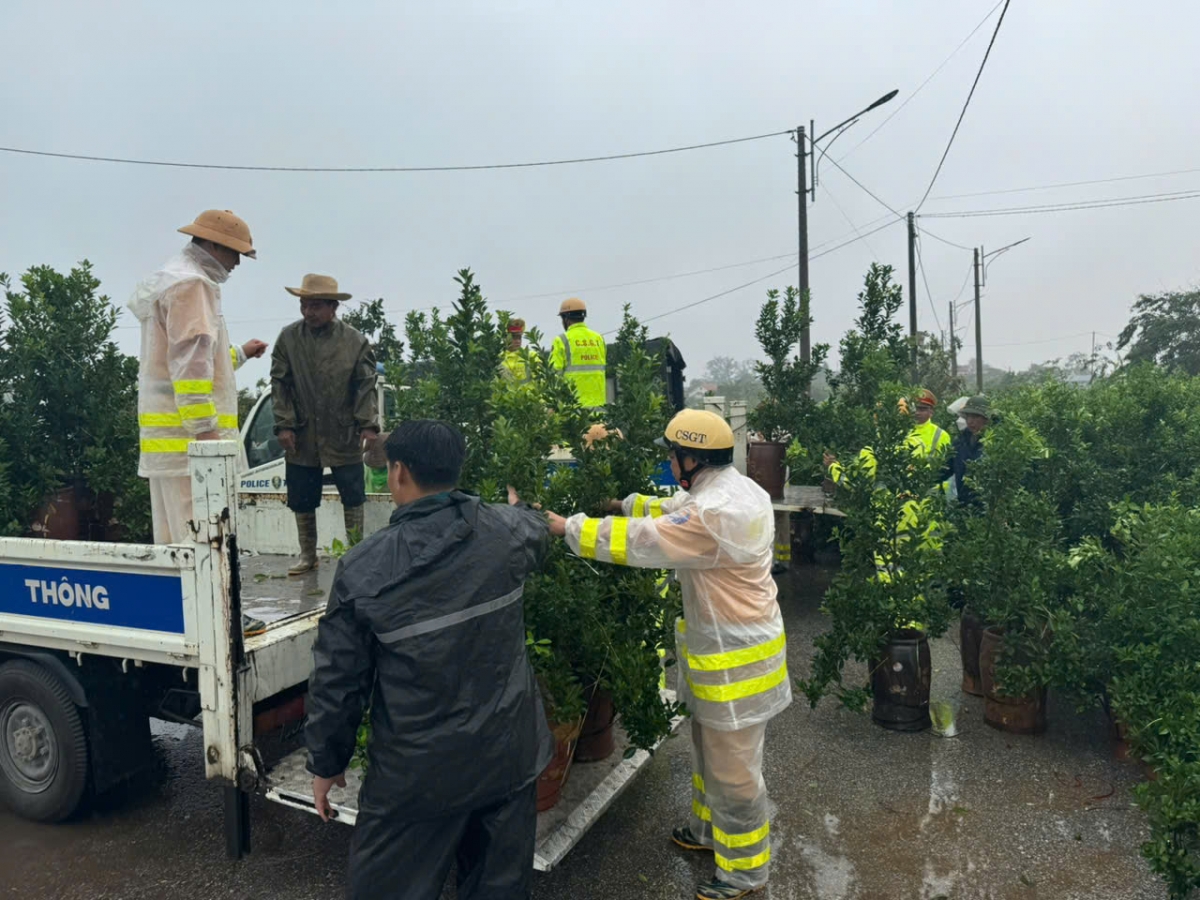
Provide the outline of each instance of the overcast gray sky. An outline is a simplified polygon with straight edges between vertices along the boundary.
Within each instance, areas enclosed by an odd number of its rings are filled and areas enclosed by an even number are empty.
[[[995,0],[607,3],[223,2],[185,3],[6,0],[0,8],[0,146],[192,162],[262,165],[403,166],[518,162],[655,149],[790,129],[814,119],[819,133],[894,87],[901,95],[843,135],[831,154],[848,172],[902,213],[920,199],[939,160],[983,54],[998,12],[905,108],[863,146],[844,156],[918,88],[995,5]],[[596,288],[796,252],[794,144],[784,137],[650,158],[523,170],[406,174],[299,174],[186,170],[0,155],[0,270],[15,274],[41,262],[65,269],[85,256],[122,307],[135,284],[187,240],[173,231],[205,207],[231,208],[249,222],[261,257],[240,267],[224,290],[225,314],[235,339],[273,339],[298,310],[283,288],[310,271],[332,274],[357,298],[385,297],[392,312],[452,302],[456,269],[474,268],[490,300],[551,331],[559,300],[575,292],[588,301],[597,329],[615,328],[624,301],[646,318],[774,272],[788,259],[618,289]],[[950,195],[1200,168],[1200,85],[1193,62],[1200,6],[1179,1],[1013,0],[966,119],[923,213],[1022,206],[1200,189],[1200,172],[1061,189],[944,199]],[[1083,349],[1120,331],[1136,293],[1194,285],[1200,272],[1199,199],[1098,210],[920,222],[953,243],[991,248],[1031,236],[992,268],[983,304],[985,359],[1016,367]],[[756,356],[753,324],[766,287],[796,283],[794,270],[651,325],[678,341],[695,374],[714,355]],[[897,224],[812,262],[815,339],[835,343],[853,317],[855,296],[872,259],[893,264],[906,281],[904,226]],[[809,219],[813,253],[885,222],[887,210],[827,163]],[[941,328],[969,270],[970,253],[925,237],[922,252]],[[126,312],[119,343],[136,353],[136,333]],[[938,329],[921,284],[920,327]],[[243,369],[243,384],[268,374],[265,362]]]

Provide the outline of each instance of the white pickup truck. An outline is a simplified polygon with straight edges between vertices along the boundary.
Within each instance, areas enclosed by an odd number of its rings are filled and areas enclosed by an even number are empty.
[[[297,579],[284,576],[288,560],[270,554],[291,549],[295,525],[270,531],[263,510],[272,506],[283,517],[282,485],[255,473],[276,462],[257,455],[269,400],[263,399],[245,425],[242,447],[233,441],[193,443],[190,450],[195,532],[189,543],[165,546],[0,538],[0,802],[26,818],[55,822],[70,817],[86,799],[148,769],[152,759],[151,716],[202,728],[205,776],[224,791],[226,849],[235,859],[250,849],[249,793],[258,792],[279,803],[314,812],[302,749],[274,746],[258,734],[301,719],[318,618],[324,606],[333,565]],[[548,870],[573,846],[649,758],[643,750],[624,760],[621,742],[608,762],[574,766],[560,805],[540,817],[535,867]],[[357,773],[351,771],[347,787],[331,796],[340,821],[353,824],[357,810]],[[270,623],[264,634],[244,639],[240,625],[243,610]],[[368,532],[384,522],[391,502],[379,496],[367,521]],[[326,536],[334,533],[341,516],[323,518]],[[247,481],[270,480],[270,492],[245,487]],[[242,450],[250,457],[251,471],[238,474]]]

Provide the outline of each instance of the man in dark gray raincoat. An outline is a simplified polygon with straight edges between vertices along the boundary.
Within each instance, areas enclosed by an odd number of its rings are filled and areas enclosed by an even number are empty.
[[[365,704],[370,703],[372,738],[350,855],[350,898],[437,900],[451,866],[457,861],[459,900],[529,897],[535,840],[537,777],[550,761],[553,745],[526,650],[522,595],[525,577],[539,567],[551,542],[546,517],[525,505],[495,506],[455,489],[466,450],[461,433],[445,422],[409,421],[394,429],[386,441],[389,489],[398,506],[388,526],[351,550],[340,562],[326,611],[319,624],[307,704],[306,741],[316,809],[326,819],[330,787],[343,783]]]
[[[316,511],[322,500],[324,467],[329,467],[341,498],[347,535],[363,536],[365,492],[363,450],[375,441],[380,430],[375,361],[369,341],[355,329],[335,318],[338,305],[352,295],[339,291],[337,281],[330,276],[306,274],[300,288],[285,288],[300,299],[302,319],[284,328],[276,342],[271,365],[272,397],[277,439],[286,452],[287,501],[296,518],[301,555],[288,574],[301,575],[317,567],[317,538]]]

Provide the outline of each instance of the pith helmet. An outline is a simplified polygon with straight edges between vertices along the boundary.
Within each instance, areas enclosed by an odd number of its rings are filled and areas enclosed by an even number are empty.
[[[724,466],[732,464],[735,440],[732,429],[722,417],[710,411],[690,409],[680,411],[668,424],[662,437],[657,443],[672,450],[683,451],[703,463],[713,466]]]
[[[937,399],[935,394],[931,391],[927,389],[923,389],[917,394],[916,402],[917,406],[923,406],[932,408],[936,408],[937,404]]]
[[[178,229],[180,233],[212,242],[236,251],[242,255],[252,259],[256,258],[250,231],[244,220],[228,210],[205,210],[193,222]]]
[[[520,318],[513,318],[509,320],[507,327],[507,332],[511,334],[523,334],[525,330],[525,321]]]
[[[961,416],[973,415],[977,415],[991,420],[991,411],[990,402],[987,397],[980,395],[971,397],[963,407],[960,412]]]
[[[351,294],[339,291],[338,283],[336,279],[330,276],[317,274],[306,274],[302,280],[301,288],[284,287],[286,291],[293,295],[302,299],[321,299],[337,301],[345,301],[351,298]]]
[[[564,314],[581,312],[586,313],[587,309],[586,303],[580,299],[575,297],[564,300],[560,306],[559,313],[560,316]]]

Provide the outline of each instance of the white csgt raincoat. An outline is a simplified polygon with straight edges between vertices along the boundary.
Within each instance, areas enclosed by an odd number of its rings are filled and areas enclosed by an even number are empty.
[[[777,601],[777,587],[771,575],[774,533],[772,501],[763,489],[731,467],[701,471],[692,489],[661,500],[634,494],[622,503],[626,517],[591,518],[578,514],[567,521],[566,538],[572,550],[585,558],[651,569],[675,568],[682,588],[684,616],[677,624],[678,696],[698,723],[719,731],[734,731],[766,722],[789,705],[792,695],[787,669],[784,625]]]
[[[187,447],[195,435],[216,430],[226,441],[238,439],[236,368],[246,361],[242,349],[230,345],[222,313],[220,285],[228,278],[228,271],[207,251],[193,243],[187,245],[159,270],[138,285],[128,305],[142,326],[139,380],[140,476],[150,478],[186,477],[188,473]]]

